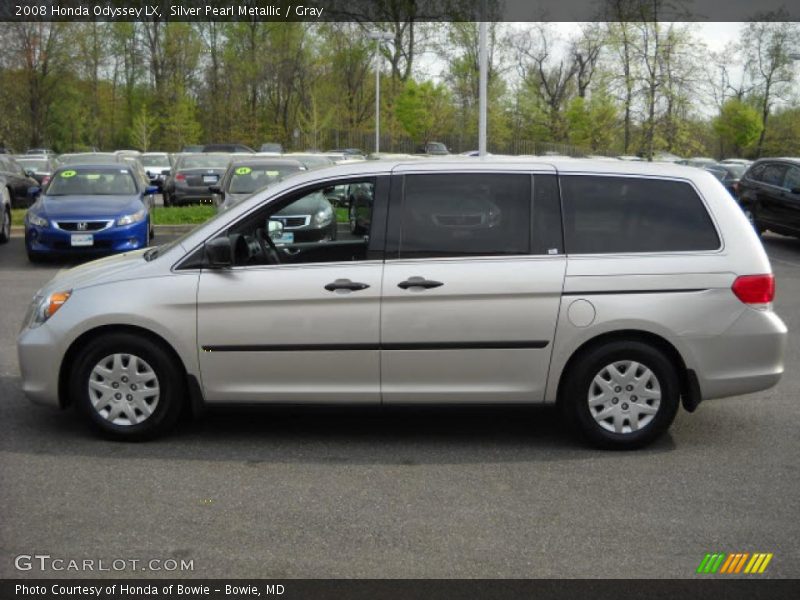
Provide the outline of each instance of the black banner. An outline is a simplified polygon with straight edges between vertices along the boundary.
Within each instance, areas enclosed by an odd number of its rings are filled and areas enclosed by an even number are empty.
[[[386,21],[492,21],[523,22],[550,21],[574,22],[585,21],[742,21],[751,20],[800,21],[800,3],[783,0],[621,0],[4,0],[0,5],[0,21],[130,21],[151,20],[174,21],[278,21],[295,22],[349,21],[381,22]]]
[[[235,600],[257,598],[278,598],[282,600],[450,600],[503,600],[507,599],[570,600],[589,598],[596,600],[623,600],[632,599],[663,600],[713,599],[738,600],[782,600],[797,597],[800,580],[755,580],[743,577],[727,579],[657,580],[414,580],[102,580],[0,580],[0,598],[7,600],[28,598],[42,600],[117,600],[184,599]]]

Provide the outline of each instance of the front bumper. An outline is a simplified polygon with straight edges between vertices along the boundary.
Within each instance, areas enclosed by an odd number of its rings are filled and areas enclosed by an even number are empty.
[[[22,389],[28,399],[34,403],[58,408],[62,407],[59,396],[59,371],[63,353],[56,338],[46,323],[34,329],[27,328],[21,331],[17,339],[17,347],[19,363],[22,377]]]
[[[149,218],[127,226],[117,226],[94,232],[71,232],[49,227],[44,228],[27,224],[25,230],[25,236],[26,248],[29,253],[35,255],[98,255],[125,252],[147,247],[147,231],[149,224]],[[94,243],[90,246],[71,246],[71,236],[75,233],[92,233]]]

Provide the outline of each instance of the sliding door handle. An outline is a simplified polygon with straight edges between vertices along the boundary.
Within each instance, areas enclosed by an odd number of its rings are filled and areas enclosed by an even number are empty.
[[[422,288],[429,289],[439,287],[445,284],[441,282],[432,280],[428,280],[423,277],[415,276],[399,283],[398,287],[402,289],[417,288]]]
[[[359,291],[366,289],[371,286],[367,284],[358,282],[354,282],[348,279],[338,279],[333,282],[327,284],[323,287],[328,291],[334,292],[338,290]]]

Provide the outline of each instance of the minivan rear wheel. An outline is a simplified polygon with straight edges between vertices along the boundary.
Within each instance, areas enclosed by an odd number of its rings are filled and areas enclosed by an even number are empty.
[[[592,349],[577,359],[566,376],[566,385],[562,401],[568,416],[587,440],[596,446],[613,449],[634,449],[651,443],[667,430],[675,418],[679,404],[680,392],[679,378],[675,366],[661,350],[640,341],[615,341]]]
[[[142,336],[128,333],[114,333],[95,339],[77,357],[70,385],[71,398],[98,432],[110,438],[131,441],[150,439],[164,433],[173,427],[180,415],[185,389],[182,374],[175,365],[175,361],[163,347]]]

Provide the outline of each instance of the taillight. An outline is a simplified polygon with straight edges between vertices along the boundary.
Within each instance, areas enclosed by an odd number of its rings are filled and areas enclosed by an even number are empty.
[[[178,173],[180,174],[176,174],[175,179],[178,181],[184,181],[186,180],[186,176],[184,174]]]
[[[736,279],[732,286],[732,290],[739,300],[746,304],[767,304],[773,301],[775,294],[775,282],[773,274],[763,274],[761,275],[751,275],[741,276]]]

